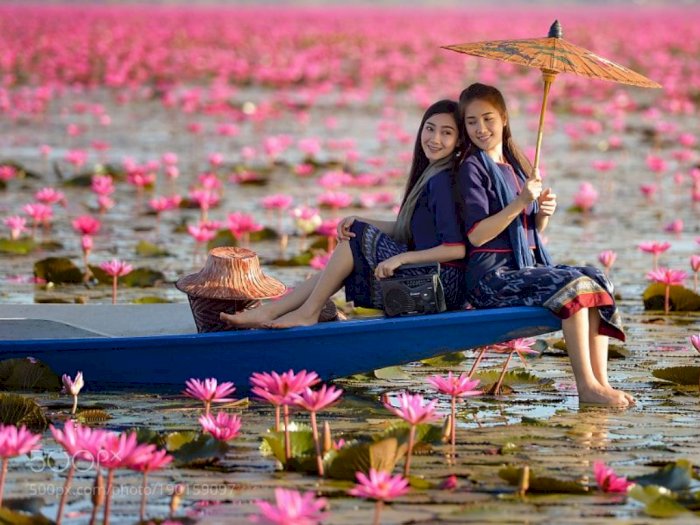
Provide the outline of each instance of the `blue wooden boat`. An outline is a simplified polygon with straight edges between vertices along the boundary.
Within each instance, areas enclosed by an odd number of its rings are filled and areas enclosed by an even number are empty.
[[[49,365],[56,373],[73,375],[80,369],[92,389],[137,389],[151,391],[181,391],[186,379],[211,377],[235,382],[240,391],[248,388],[248,377],[256,371],[314,370],[325,380],[433,357],[442,354],[559,330],[561,322],[546,309],[537,307],[514,307],[396,318],[369,318],[323,323],[310,327],[301,327],[283,330],[243,330],[201,334],[196,333],[187,305],[159,305],[0,305],[0,359],[33,357]]]

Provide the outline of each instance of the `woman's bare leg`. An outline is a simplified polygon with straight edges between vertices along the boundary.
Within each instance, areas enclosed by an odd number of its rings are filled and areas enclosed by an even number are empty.
[[[600,320],[600,314],[597,308],[589,308],[589,334],[590,356],[593,372],[596,378],[601,385],[609,389],[613,389],[609,383],[608,376],[608,368],[609,340],[608,336],[599,334]],[[627,392],[621,391],[631,404],[635,403],[634,397]]]
[[[321,274],[309,296],[298,308],[264,325],[269,328],[287,328],[297,326],[306,326],[316,324],[320,313],[327,300],[340,289],[345,279],[352,271],[354,265],[351,248],[347,241],[341,241],[335,249],[326,267]]]
[[[252,328],[259,327],[263,324],[289,312],[296,309],[306,301],[316,285],[319,279],[321,274],[319,273],[307,279],[287,294],[278,300],[270,301],[256,308],[247,310],[234,314],[220,313],[220,319],[237,328]]]
[[[595,376],[591,360],[591,353],[589,345],[589,318],[588,309],[582,309],[562,321],[562,328],[577,387],[580,402],[616,406],[627,406],[629,402],[623,393],[602,385]]]

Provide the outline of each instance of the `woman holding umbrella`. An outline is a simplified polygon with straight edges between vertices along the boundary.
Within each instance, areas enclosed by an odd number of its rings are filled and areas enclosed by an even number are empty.
[[[467,154],[459,175],[459,182],[465,203],[464,209],[468,242],[467,286],[468,298],[477,309],[522,305],[544,306],[562,319],[562,327],[576,382],[580,402],[627,407],[635,402],[630,394],[611,388],[607,377],[608,335],[624,341],[619,314],[615,306],[612,286],[603,273],[592,267],[554,266],[540,237],[556,207],[556,196],[549,188],[543,189],[539,174],[513,141],[505,101],[501,93],[496,88],[477,83],[470,86],[461,93],[459,104],[461,121],[466,130]]]

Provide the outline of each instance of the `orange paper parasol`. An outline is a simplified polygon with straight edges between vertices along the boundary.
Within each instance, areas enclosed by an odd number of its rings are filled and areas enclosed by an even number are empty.
[[[446,49],[470,55],[506,61],[540,69],[543,75],[544,85],[543,99],[540,114],[535,157],[533,168],[537,169],[539,165],[544,119],[549,91],[552,83],[558,73],[567,72],[591,78],[600,79],[647,88],[661,88],[661,85],[625,67],[603,58],[588,50],[565,41],[562,37],[562,28],[557,20],[551,26],[548,37],[530,39],[491,41],[442,46]]]

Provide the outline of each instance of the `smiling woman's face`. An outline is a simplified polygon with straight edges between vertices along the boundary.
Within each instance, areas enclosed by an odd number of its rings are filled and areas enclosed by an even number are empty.
[[[497,161],[502,159],[503,130],[506,123],[503,117],[495,106],[486,100],[476,99],[470,103],[466,108],[465,115],[465,126],[470,140],[477,146]]]
[[[426,156],[431,163],[444,158],[454,152],[458,138],[458,133],[457,124],[453,115],[448,113],[439,113],[433,115],[426,120],[421,132],[421,142],[422,148]]]

